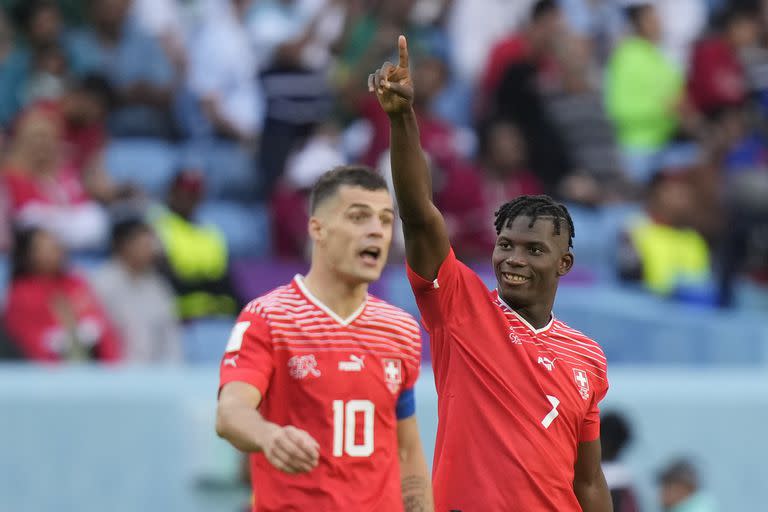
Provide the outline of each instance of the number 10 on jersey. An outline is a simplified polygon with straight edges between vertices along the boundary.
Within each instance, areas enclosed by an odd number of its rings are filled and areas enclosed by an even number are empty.
[[[368,400],[352,400],[345,402],[341,400],[333,400],[333,455],[340,458],[344,453],[352,457],[367,457],[373,453],[374,445],[374,404]],[[356,444],[357,413],[362,413],[363,429],[363,444]]]

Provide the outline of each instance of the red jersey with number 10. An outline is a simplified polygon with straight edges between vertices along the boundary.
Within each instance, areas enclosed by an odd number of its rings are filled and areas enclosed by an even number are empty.
[[[436,510],[528,512],[537,511],[581,512],[572,486],[578,443],[599,439],[599,402],[607,393],[606,360],[598,344],[554,318],[543,328],[535,329],[501,300],[496,291],[490,291],[473,271],[458,261],[451,249],[434,282],[428,281],[407,269],[424,324],[430,335],[438,403],[439,420],[433,468],[433,481]]]
[[[401,395],[413,387],[418,377],[421,351],[419,326],[409,314],[370,295],[360,309],[347,319],[341,319],[310,294],[299,275],[292,282],[252,301],[241,313],[234,328],[221,364],[220,388],[231,381],[242,381],[257,387],[263,396],[260,412],[266,419],[279,425],[292,425],[308,432],[320,445],[319,467],[306,474],[288,474],[275,469],[261,453],[251,455],[252,478],[256,500],[254,511],[306,511],[395,512],[403,510],[398,453],[396,406]]]

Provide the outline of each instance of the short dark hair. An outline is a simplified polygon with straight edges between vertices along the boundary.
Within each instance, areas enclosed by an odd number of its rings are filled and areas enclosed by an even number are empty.
[[[652,7],[650,0],[646,3],[642,3],[626,7],[624,11],[625,15],[635,29],[638,28],[643,14],[646,10]]]
[[[111,245],[113,253],[121,250],[124,245],[138,235],[142,233],[151,233],[152,229],[147,222],[140,218],[130,218],[119,221],[113,224],[111,234]]]
[[[81,92],[97,98],[101,102],[107,110],[111,110],[117,102],[115,90],[105,76],[99,73],[89,73],[70,82],[69,86],[71,90]]]
[[[569,231],[569,247],[573,247],[572,240],[575,236],[575,230],[572,219],[566,207],[555,201],[548,195],[522,195],[503,205],[495,213],[495,226],[497,235],[516,218],[520,216],[527,216],[531,218],[529,225],[532,228],[538,217],[551,217],[554,225],[556,236],[561,233],[561,223],[564,221]]]
[[[538,21],[542,18],[560,9],[559,2],[556,0],[538,0],[531,9],[531,13],[530,18],[532,22]]]
[[[29,30],[34,19],[40,12],[50,9],[55,10],[60,13],[60,9],[58,3],[54,0],[25,0],[17,3],[11,10],[11,15],[14,22],[25,31]]]
[[[314,214],[319,205],[336,194],[339,188],[344,185],[349,186],[360,187],[366,190],[374,191],[379,190],[388,190],[387,183],[381,175],[371,168],[363,165],[347,165],[337,167],[326,172],[317,180],[310,193],[309,204],[310,214]]]
[[[602,451],[602,459],[606,461],[615,461],[619,456],[626,445],[631,441],[632,437],[631,429],[628,421],[623,415],[617,412],[608,412],[601,415],[600,422],[600,436]]]

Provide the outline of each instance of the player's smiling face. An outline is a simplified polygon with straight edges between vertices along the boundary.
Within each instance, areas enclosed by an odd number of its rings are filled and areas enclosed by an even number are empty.
[[[392,197],[386,189],[368,190],[361,187],[342,185],[335,195],[319,208],[310,227],[315,243],[315,251],[322,251],[322,256],[328,265],[343,278],[365,282],[372,282],[379,278],[387,259],[390,246],[395,215]]]
[[[530,306],[551,304],[554,300],[559,278],[567,273],[573,265],[573,258],[568,246],[568,229],[561,220],[560,235],[555,234],[553,219],[549,217],[538,217],[530,228],[531,218],[527,216],[521,216],[516,218],[501,231],[497,239],[492,258],[500,296],[513,308],[530,308]]]

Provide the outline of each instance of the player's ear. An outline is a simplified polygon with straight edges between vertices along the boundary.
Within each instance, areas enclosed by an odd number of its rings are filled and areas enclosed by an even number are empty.
[[[325,230],[323,224],[322,219],[316,216],[310,216],[308,223],[308,233],[310,238],[313,242],[318,243],[324,239],[325,235]]]
[[[568,274],[573,267],[574,261],[574,257],[571,251],[569,250],[562,255],[558,263],[558,272],[557,270],[558,277],[562,277]]]

